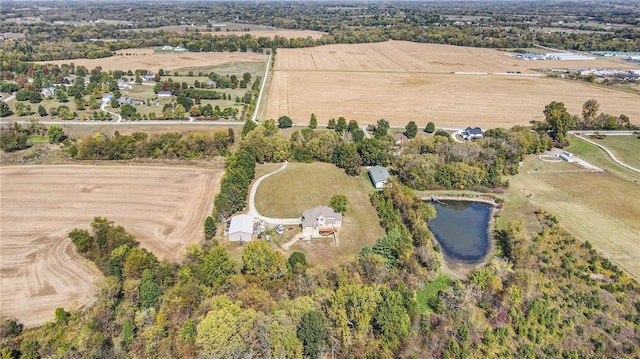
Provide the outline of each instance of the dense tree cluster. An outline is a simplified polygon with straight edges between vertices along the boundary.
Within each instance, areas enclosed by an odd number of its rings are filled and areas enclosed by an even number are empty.
[[[221,181],[220,191],[214,200],[215,216],[221,219],[225,219],[230,215],[240,210],[245,207],[248,196],[248,189],[255,176],[256,157],[250,152],[242,148],[227,159],[225,166],[226,172]]]
[[[9,125],[3,125],[0,129],[0,149],[6,153],[20,150],[30,147],[28,140],[30,136],[41,136],[47,133],[46,127],[32,120],[26,127],[16,122]],[[65,136],[63,132],[61,136]],[[0,102],[1,105],[5,102]]]
[[[195,159],[208,158],[227,154],[228,146],[234,141],[233,134],[226,131],[219,130],[212,133],[202,132],[195,132],[184,135],[176,132],[172,132],[149,136],[145,133],[137,132],[130,135],[121,135],[116,131],[115,136],[110,136],[99,134],[74,141],[68,145],[67,150],[73,158],[81,160],[125,160],[139,158],[184,159]]]

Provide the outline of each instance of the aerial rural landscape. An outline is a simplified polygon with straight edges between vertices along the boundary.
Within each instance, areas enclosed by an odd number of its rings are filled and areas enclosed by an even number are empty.
[[[397,2],[246,2],[192,1],[159,3],[9,0],[0,4],[0,354],[7,358],[640,358],[640,3],[636,0],[518,2],[514,0]]]

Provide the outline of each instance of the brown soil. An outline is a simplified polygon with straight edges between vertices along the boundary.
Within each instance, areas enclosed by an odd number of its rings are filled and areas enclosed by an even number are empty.
[[[209,214],[213,198],[218,189],[222,170],[175,167],[102,166],[62,165],[58,166],[20,166],[0,167],[0,293],[0,307],[3,315],[15,317],[27,325],[37,325],[52,319],[55,308],[89,305],[95,297],[94,281],[101,276],[95,268],[78,254],[67,235],[74,228],[87,228],[95,216],[106,217],[134,234],[143,247],[152,251],[161,259],[179,261],[186,246],[200,242],[202,238],[202,224],[205,216]]]

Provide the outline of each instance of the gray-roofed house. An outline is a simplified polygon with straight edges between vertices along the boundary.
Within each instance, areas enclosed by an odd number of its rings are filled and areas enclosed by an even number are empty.
[[[325,206],[320,206],[302,212],[301,218],[303,233],[311,237],[321,237],[330,236],[336,233],[342,225],[342,213],[336,213],[331,207]]]
[[[162,91],[158,91],[158,97],[168,97],[172,95],[172,93],[171,91],[161,90]]]
[[[255,221],[254,216],[246,214],[243,214],[232,217],[230,225],[228,231],[228,240],[232,242],[248,242],[253,240],[254,223]]]
[[[386,187],[390,174],[386,168],[382,166],[375,166],[370,168],[369,172],[369,176],[375,188],[382,189]]]
[[[462,132],[462,136],[464,140],[482,139],[483,137],[483,133],[481,129],[482,128],[476,127],[474,128],[468,127]]]

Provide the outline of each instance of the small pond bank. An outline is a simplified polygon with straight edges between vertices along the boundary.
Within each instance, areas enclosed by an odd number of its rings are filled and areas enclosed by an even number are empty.
[[[484,262],[492,250],[491,231],[495,209],[495,202],[486,200],[480,201],[469,199],[461,200],[457,198],[453,200],[440,198],[436,201],[427,201],[436,208],[437,216],[429,222],[429,227],[441,247],[444,259],[444,271],[455,276],[465,276]]]

